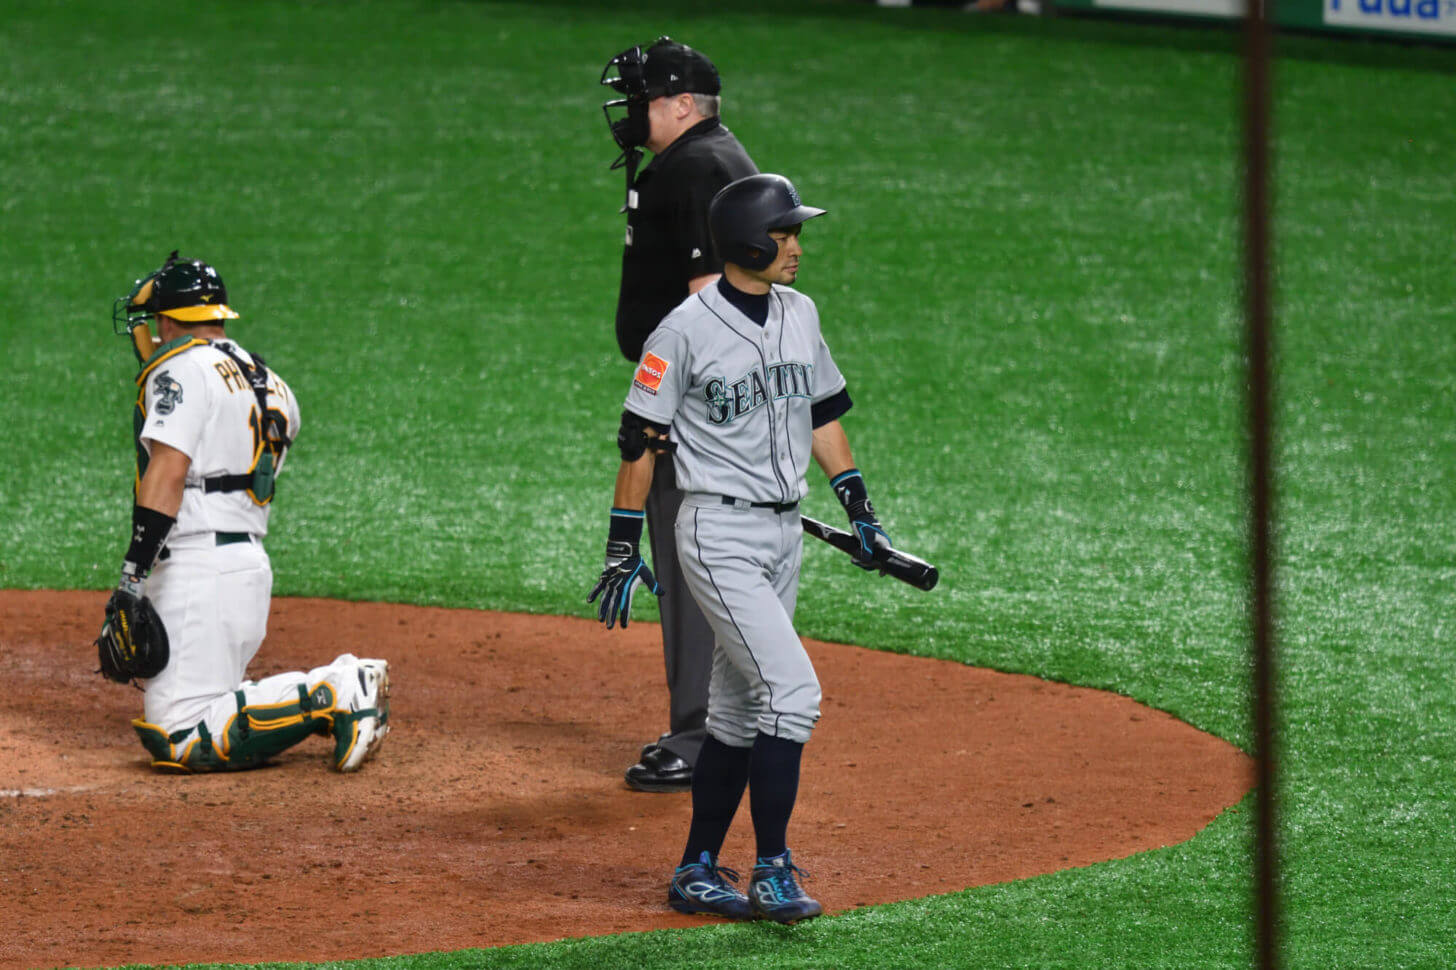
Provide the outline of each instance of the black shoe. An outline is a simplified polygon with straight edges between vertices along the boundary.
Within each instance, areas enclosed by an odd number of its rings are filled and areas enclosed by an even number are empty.
[[[626,770],[625,779],[628,786],[639,791],[661,793],[686,792],[691,790],[692,766],[680,757],[659,746],[652,745],[641,755],[641,761]]]

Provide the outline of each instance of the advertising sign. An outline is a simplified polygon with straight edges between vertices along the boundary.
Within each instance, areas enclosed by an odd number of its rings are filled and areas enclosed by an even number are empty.
[[[1327,25],[1375,30],[1387,30],[1418,33],[1432,33],[1456,36],[1456,0],[1323,0],[1324,6],[1323,22]]]

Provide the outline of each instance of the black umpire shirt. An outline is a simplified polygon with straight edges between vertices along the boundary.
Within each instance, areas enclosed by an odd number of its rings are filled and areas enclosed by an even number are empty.
[[[687,297],[690,279],[722,271],[722,263],[713,250],[708,223],[708,207],[715,194],[732,180],[758,173],[756,166],[733,134],[714,116],[691,127],[640,171],[628,196],[626,236],[616,323],[617,340],[625,357],[637,363],[646,339],[663,317]]]

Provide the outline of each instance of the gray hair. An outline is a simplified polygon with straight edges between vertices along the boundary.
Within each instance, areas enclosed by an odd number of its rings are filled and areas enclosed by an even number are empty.
[[[716,117],[720,114],[721,95],[691,93],[695,108],[699,114],[706,118]]]

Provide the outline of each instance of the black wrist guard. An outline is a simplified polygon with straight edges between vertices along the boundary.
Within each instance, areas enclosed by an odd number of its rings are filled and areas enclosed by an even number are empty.
[[[607,549],[607,560],[625,560],[637,554],[645,517],[643,512],[613,507],[611,511]]]
[[[122,570],[123,574],[139,579],[146,576],[154,565],[165,541],[176,522],[175,518],[154,509],[134,504],[131,542],[125,557]]]
[[[850,468],[831,480],[831,486],[851,520],[873,518],[874,511],[869,499],[863,477],[858,468]]]

